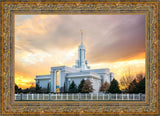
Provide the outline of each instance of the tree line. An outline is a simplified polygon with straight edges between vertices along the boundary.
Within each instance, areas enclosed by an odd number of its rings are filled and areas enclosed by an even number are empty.
[[[71,84],[70,84],[68,92],[71,93],[89,93],[94,91],[93,86],[91,81],[87,79],[87,80],[82,79],[78,87],[76,85],[74,81],[73,80]],[[65,90],[65,92],[66,92],[66,91]]]
[[[106,81],[105,83],[101,85],[100,90],[101,92],[108,93],[145,93],[145,78],[143,74],[137,74],[135,78],[131,78],[130,76],[124,77],[121,78],[120,81],[121,86],[125,86],[125,89],[121,90],[120,89],[118,81],[115,79],[112,80],[110,84],[110,86]]]
[[[43,88],[39,86],[39,83],[36,83],[36,87],[35,87],[32,85],[28,88],[25,89],[19,88],[17,84],[15,84],[15,93],[50,93],[49,87],[49,83],[47,87],[48,88]]]
[[[126,76],[121,78],[120,81],[121,86],[123,86],[124,87],[123,92],[128,93],[145,93],[145,76],[141,73],[139,74],[138,74],[134,77],[131,75]]]
[[[121,90],[120,91],[119,82],[115,79],[113,79],[110,84],[106,81],[105,80],[104,84],[101,84],[101,86],[99,90],[99,92],[108,93],[123,93],[145,93],[145,77],[142,75],[138,74],[134,79],[129,82],[131,83],[127,83],[127,79],[121,78],[120,83],[122,86],[122,83],[128,85],[125,89]],[[69,86],[68,92],[65,84],[64,82],[64,85],[60,90],[61,93],[89,93],[94,91],[93,86],[91,81],[87,79],[87,80],[82,79],[79,85],[77,86],[73,80]],[[24,89],[19,88],[16,84],[15,87],[15,93],[50,93],[50,89],[49,84],[48,84],[47,88],[41,88],[39,85],[39,83],[36,83],[36,87],[31,86],[30,88]]]

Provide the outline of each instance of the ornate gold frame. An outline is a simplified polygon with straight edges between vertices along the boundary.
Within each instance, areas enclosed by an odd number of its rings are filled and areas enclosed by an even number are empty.
[[[2,62],[1,69],[2,67],[2,95],[2,114],[158,114],[158,65],[159,67],[158,60],[158,44],[159,46],[158,39],[158,2],[74,2],[74,0],[71,2],[35,2],[30,2],[26,2],[1,2],[2,23],[2,27],[0,31],[2,35],[1,47],[0,49],[2,53],[2,57],[0,59]],[[14,16],[17,14],[99,14],[103,15],[108,14],[138,14],[145,15],[146,23],[146,56],[146,100],[137,102],[133,101],[81,101],[52,101],[54,102],[48,101],[14,101]]]

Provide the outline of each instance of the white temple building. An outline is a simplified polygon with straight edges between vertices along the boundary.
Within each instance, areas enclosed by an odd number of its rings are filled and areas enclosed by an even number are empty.
[[[62,92],[61,89],[62,87],[63,89],[65,84],[65,91],[68,91],[70,85],[73,80],[77,86],[78,87],[82,79],[89,79],[92,83],[94,91],[92,92],[97,93],[98,93],[101,85],[102,84],[106,81],[109,83],[113,80],[114,76],[114,73],[110,72],[111,71],[107,68],[101,69],[90,69],[90,66],[88,66],[88,62],[86,59],[86,50],[84,45],[83,44],[83,31],[81,31],[81,43],[78,49],[78,60],[76,60],[76,64],[71,67],[73,68],[65,66],[51,67],[51,70],[49,75],[37,75],[35,79],[37,84],[38,82],[40,87],[41,86],[43,88],[47,88],[49,85],[50,91],[50,92],[59,93],[57,92]]]

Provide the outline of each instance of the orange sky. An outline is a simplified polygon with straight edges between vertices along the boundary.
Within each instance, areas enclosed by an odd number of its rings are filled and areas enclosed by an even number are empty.
[[[50,73],[50,67],[59,66],[63,66],[63,65],[71,67],[75,64],[75,61],[78,57],[78,46],[80,43],[80,29],[83,29],[84,35],[84,44],[86,47],[86,57],[88,61],[89,66],[94,69],[99,68],[110,68],[111,72],[115,73],[115,77],[118,81],[122,76],[125,72],[126,74],[129,68],[133,75],[140,73],[144,73],[145,71],[145,20],[143,15],[16,15],[15,20],[16,18],[15,37],[15,81],[18,86],[22,88],[30,87],[32,84],[36,84],[34,80],[36,75],[42,75]]]

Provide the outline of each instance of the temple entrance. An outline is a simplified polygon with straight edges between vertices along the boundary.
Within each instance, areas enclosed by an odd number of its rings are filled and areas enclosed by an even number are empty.
[[[59,87],[60,85],[60,71],[56,71],[56,93],[59,93],[60,91]]]

